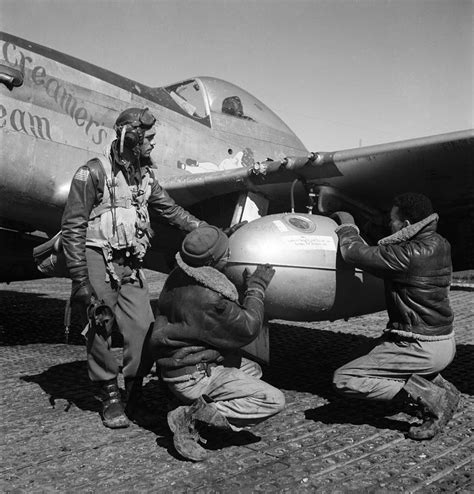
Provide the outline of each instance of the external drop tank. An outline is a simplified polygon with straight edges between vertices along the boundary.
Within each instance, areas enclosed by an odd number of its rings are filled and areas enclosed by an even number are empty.
[[[295,321],[307,321],[334,320],[379,311],[385,308],[383,281],[344,262],[338,250],[338,238],[335,232],[337,225],[332,219],[322,216],[297,213],[287,213],[266,216],[253,221],[238,229],[230,238],[230,256],[226,273],[238,288],[242,290],[243,280],[243,272],[246,267],[252,272],[258,264],[270,263],[274,266],[276,273],[266,292],[265,309],[268,319],[281,319]]]

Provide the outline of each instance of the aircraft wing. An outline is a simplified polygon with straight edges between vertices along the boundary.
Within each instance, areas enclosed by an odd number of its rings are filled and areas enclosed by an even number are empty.
[[[186,206],[210,198],[235,192],[253,191],[264,185],[292,182],[297,176],[292,170],[285,168],[281,161],[272,161],[261,164],[257,164],[253,167],[238,168],[224,171],[184,175],[160,178],[160,183],[180,205]]]
[[[313,184],[328,186],[377,209],[386,208],[395,194],[410,190],[426,194],[443,210],[452,210],[473,201],[474,193],[474,129],[390,143],[331,152],[315,152],[307,156],[289,157],[282,160],[257,163],[252,167],[230,170],[222,172],[164,178],[160,182],[178,202],[184,205],[193,203],[203,199],[238,191],[257,190],[266,185],[287,183],[297,178]]]
[[[307,180],[327,181],[330,185],[377,208],[385,208],[389,206],[394,195],[407,191],[421,192],[431,198],[438,210],[446,212],[473,202],[474,192],[474,129],[462,131],[360,148],[339,151],[322,157],[323,167],[305,167],[303,173]],[[326,161],[334,163],[333,176],[325,175],[324,165]]]

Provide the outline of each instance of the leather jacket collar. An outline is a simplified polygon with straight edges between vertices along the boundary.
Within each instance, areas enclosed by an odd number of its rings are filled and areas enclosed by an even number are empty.
[[[189,276],[201,284],[228,299],[238,303],[238,293],[234,284],[221,272],[211,266],[193,267],[185,263],[179,253],[176,253],[176,259],[179,267]]]
[[[383,238],[378,241],[378,245],[396,244],[407,241],[411,239],[415,236],[422,230],[426,228],[431,231],[437,230],[436,229],[437,222],[439,218],[437,213],[430,214],[431,215],[416,223],[409,225],[395,233]]]

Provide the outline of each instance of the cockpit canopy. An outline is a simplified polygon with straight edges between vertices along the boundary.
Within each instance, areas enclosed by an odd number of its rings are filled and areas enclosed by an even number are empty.
[[[249,93],[235,85],[216,78],[206,77],[199,77],[170,85],[163,88],[169,95],[176,105],[180,112],[185,114],[212,127],[212,118],[214,114],[225,115],[248,122],[254,122],[290,134],[294,134],[283,121],[263,103]]]

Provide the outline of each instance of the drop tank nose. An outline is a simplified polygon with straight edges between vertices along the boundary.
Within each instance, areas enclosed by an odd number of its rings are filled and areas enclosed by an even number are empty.
[[[335,232],[337,225],[331,218],[321,216],[295,213],[286,213],[267,216],[251,222],[239,229],[230,237],[230,256],[226,272],[230,279],[242,290],[242,272],[246,267],[252,272],[258,264],[270,263],[275,267],[276,273],[267,290],[265,304],[265,309],[268,317],[295,321],[330,320],[381,310],[384,306],[383,287],[382,281],[344,263],[337,250],[338,238]]]

